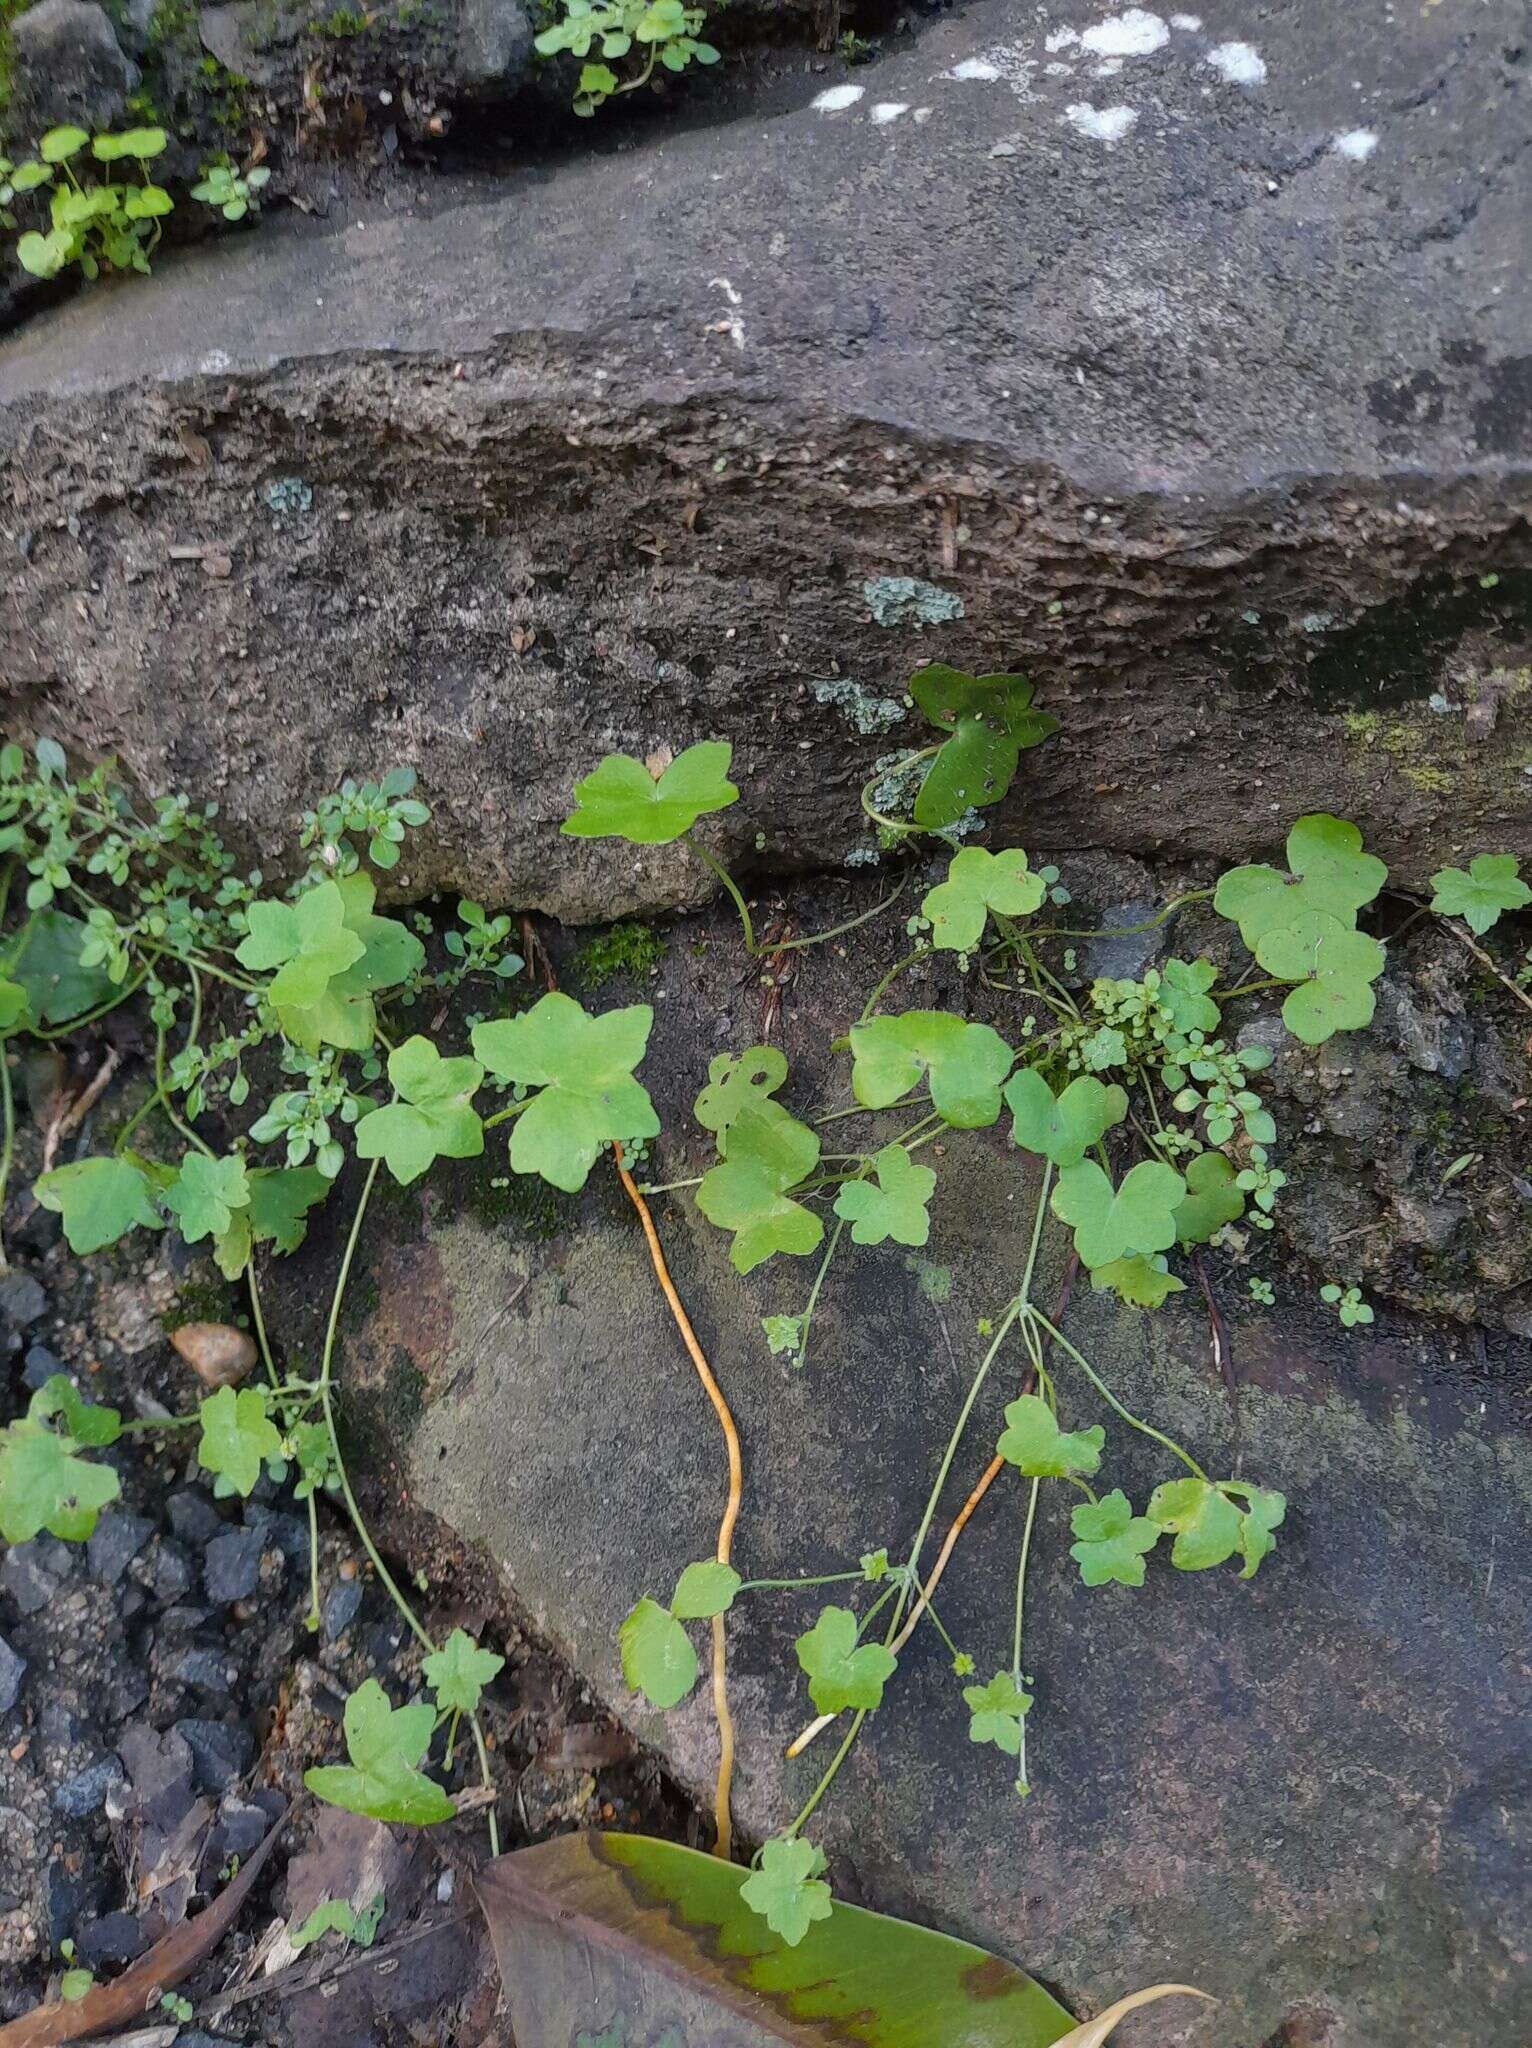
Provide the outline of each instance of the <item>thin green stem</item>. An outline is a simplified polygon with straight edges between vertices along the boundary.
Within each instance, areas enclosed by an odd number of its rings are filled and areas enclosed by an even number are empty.
[[[171,1105],[164,1065],[165,1033],[163,1026],[157,1025],[154,1061],[154,1075],[156,1083],[156,1093],[149,1106],[157,1105],[177,1131],[195,1148],[210,1158],[216,1157],[212,1149],[179,1114]]]
[[[320,1590],[319,1585],[319,1540],[316,1495],[312,1490],[306,1500],[309,1526],[310,1572],[310,1606],[306,1621],[311,1632],[317,1632],[321,1624]]]
[[[1016,1585],[1013,1643],[1013,1675],[1018,1687],[1022,1679],[1022,1655],[1025,1585],[1031,1540],[1040,1488],[1041,1480],[1034,1477],[1032,1482],[1020,1549]]]
[[[791,1590],[811,1588],[825,1585],[863,1581],[866,1575],[859,1570],[846,1572],[798,1578],[761,1579],[744,1581],[737,1590],[735,1598],[746,1592],[770,1590]]]
[[[845,1227],[844,1219],[838,1218],[816,1275],[804,1313],[800,1337],[798,1363],[800,1368],[806,1365],[809,1337],[814,1311],[831,1262],[839,1245]]]
[[[1088,938],[1133,936],[1155,929],[1164,923],[1181,908],[1190,903],[1211,899],[1216,892],[1204,889],[1185,893],[1173,899],[1154,917],[1142,923],[1126,927],[1074,928],[1048,927],[1037,932],[1036,937],[1077,937]]]
[[[892,984],[903,972],[930,953],[932,949],[923,942],[895,963],[880,979],[871,992],[858,1021],[864,1024],[873,1017],[883,996]]]
[[[246,1277],[258,1347],[273,1390],[282,1391],[282,1383],[270,1346],[265,1324],[256,1271],[255,1256],[253,1250],[246,1265]]]
[[[816,1128],[827,1124],[853,1117],[884,1113],[891,1110],[912,1107],[923,1101],[929,1102],[929,1096],[910,1095],[876,1110],[860,1104],[823,1114],[812,1120]]]
[[[871,792],[885,777],[879,774],[870,779],[863,787],[860,801],[865,815],[875,824],[901,837],[916,837],[921,835],[924,829],[910,821],[896,819],[888,816],[876,809],[871,800]],[[920,761],[934,758],[940,750],[939,743],[918,751],[901,763],[895,773],[906,775]]]
[[[946,1647],[955,1659],[961,1655],[957,1645],[944,1625],[924,1583],[917,1577],[915,1583],[921,1598],[923,1613],[928,1616]]]
[[[0,1141],[0,1271],[7,1267],[3,1238],[3,1222],[4,1206],[14,1151],[15,1129],[15,1109],[7,1045],[0,1043],[0,1106],[3,1110],[3,1137]]]
[[[826,1770],[806,1802],[785,1832],[789,1839],[799,1833],[830,1788],[840,1768],[856,1739],[868,1710],[863,1708],[855,1711],[850,1727]]]
[[[1166,1448],[1198,1478],[1207,1481],[1208,1475],[1186,1450],[1175,1441],[1128,1410],[1079,1350],[1036,1308],[1032,1306],[1028,1313],[1082,1370],[1095,1388],[1122,1419],[1137,1431]]]
[[[723,864],[704,846],[688,832],[681,835],[683,841],[721,883],[733,901],[741,921],[747,955],[756,958],[758,954],[752,920],[744,896]]]
[[[513,1103],[483,1120],[483,1129],[487,1131],[512,1119],[528,1107],[532,1096],[521,1101]]]
[[[763,949],[768,956],[780,952],[805,949],[841,936],[872,920],[900,898],[910,877],[903,875],[894,890],[873,907],[842,923],[815,934],[769,944]]]
[[[147,977],[149,969],[141,968],[135,978],[131,978],[110,998],[84,1013],[60,1025],[31,1032],[31,1036],[40,1042],[47,1043],[80,1031],[119,1007],[133,995]]]
[[[703,1175],[661,1184],[640,1183],[640,1192],[646,1195],[657,1195],[699,1186]]]
[[[1278,987],[1290,988],[1296,985],[1289,979],[1281,977],[1268,977],[1251,981],[1226,989],[1215,989],[1212,993],[1212,999],[1220,1003],[1225,1003],[1237,997]]]

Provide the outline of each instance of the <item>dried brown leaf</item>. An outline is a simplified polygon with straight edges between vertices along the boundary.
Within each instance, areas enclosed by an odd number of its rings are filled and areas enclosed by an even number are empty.
[[[1101,2048],[1119,2021],[1135,2010],[1168,1996],[1183,1995],[1211,2001],[1209,1995],[1189,1985],[1163,1984],[1147,1988],[1119,1999],[1094,2019],[1081,2024],[1053,2044],[1053,2048]]]

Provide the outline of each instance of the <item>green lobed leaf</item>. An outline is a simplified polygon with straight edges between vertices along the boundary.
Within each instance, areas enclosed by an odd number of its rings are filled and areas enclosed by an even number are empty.
[[[822,1713],[837,1713],[847,1708],[874,1709],[881,1703],[884,1685],[896,1668],[896,1655],[882,1643],[859,1643],[856,1616],[848,1609],[833,1605],[823,1608],[811,1629],[796,1638],[795,1649],[799,1664],[809,1679],[809,1693],[814,1704]]]
[[[118,1475],[108,1466],[78,1458],[75,1439],[51,1430],[37,1413],[29,1412],[0,1433],[0,1536],[8,1543],[28,1542],[44,1530],[64,1541],[85,1541],[93,1531],[102,1508],[120,1495]]]
[[[483,1690],[504,1666],[505,1659],[481,1647],[461,1627],[453,1629],[440,1650],[431,1653],[422,1660],[422,1674],[434,1694],[438,1710],[472,1713],[477,1710]]]
[[[1159,1308],[1172,1293],[1185,1291],[1185,1283],[1169,1273],[1163,1257],[1134,1254],[1093,1269],[1090,1275],[1094,1291],[1113,1291],[1126,1305],[1148,1309]]]
[[[730,1262],[744,1275],[778,1251],[798,1256],[812,1252],[823,1238],[823,1222],[815,1212],[790,1197],[787,1191],[809,1176],[819,1160],[820,1142],[815,1133],[794,1119],[776,1103],[762,1097],[735,1117],[718,1141],[727,1147],[726,1158],[704,1175],[696,1197],[699,1210],[711,1222],[734,1233]]]
[[[1142,1586],[1145,1579],[1145,1555],[1153,1549],[1161,1533],[1161,1526],[1147,1517],[1135,1516],[1127,1496],[1115,1489],[1094,1503],[1082,1503],[1071,1512],[1071,1529],[1077,1540],[1070,1546],[1070,1554],[1077,1562],[1083,1584],[1093,1588],[1113,1582],[1130,1587]]]
[[[1520,863],[1514,854],[1480,854],[1473,857],[1467,870],[1447,866],[1431,876],[1433,892],[1431,909],[1441,915],[1462,917],[1475,934],[1482,935],[1495,925],[1502,914],[1526,908],[1532,901],[1532,889],[1520,879]]]
[[[605,1142],[642,1140],[658,1134],[660,1126],[649,1096],[632,1072],[644,1056],[654,1013],[648,1005],[636,1005],[592,1017],[567,995],[553,991],[521,1016],[475,1025],[472,1035],[474,1053],[489,1073],[538,1090],[512,1126],[509,1162],[516,1173],[535,1173],[567,1192],[578,1191]]]
[[[1273,975],[1302,982],[1285,999],[1282,1019],[1294,1036],[1310,1045],[1324,1042],[1337,1031],[1360,1029],[1371,1021],[1376,1003],[1372,984],[1382,972],[1387,960],[1382,944],[1329,914],[1314,910],[1263,934],[1255,950],[1258,963]]]
[[[1246,1579],[1253,1577],[1263,1559],[1275,1548],[1274,1531],[1285,1521],[1286,1497],[1274,1490],[1264,1489],[1245,1482],[1228,1481],[1224,1483],[1224,1493],[1244,1497],[1245,1505],[1240,1532],[1239,1549],[1245,1563],[1239,1577]]]
[[[1104,1084],[1095,1075],[1079,1075],[1056,1097],[1044,1077],[1033,1068],[1025,1068],[1010,1077],[1003,1094],[1013,1116],[1013,1135],[1018,1144],[1062,1167],[1076,1164],[1100,1141],[1106,1130],[1121,1122],[1127,1113],[1128,1098],[1121,1086]]]
[[[28,1414],[34,1420],[47,1421],[57,1416],[62,1418],[66,1435],[79,1445],[94,1448],[105,1447],[117,1441],[121,1433],[121,1413],[115,1407],[86,1401],[69,1378],[63,1374],[52,1374],[34,1395],[29,1405]]]
[[[479,1157],[484,1150],[482,1124],[470,1101],[483,1079],[483,1070],[476,1060],[465,1057],[443,1058],[429,1039],[415,1034],[391,1052],[388,1061],[388,1078],[401,1100],[368,1113],[356,1125],[356,1149],[359,1159],[383,1158],[397,1182],[406,1186],[424,1174],[438,1157],[461,1159]]]
[[[634,844],[649,845],[672,842],[692,827],[699,816],[725,808],[736,801],[740,792],[727,778],[732,749],[728,743],[702,742],[685,749],[656,780],[642,761],[621,753],[606,756],[591,774],[575,786],[576,811],[561,825],[565,834],[584,837],[619,837]]]
[[[1332,916],[1347,926],[1354,926],[1357,912],[1377,896],[1388,876],[1384,862],[1362,851],[1362,835],[1355,825],[1326,814],[1309,814],[1296,821],[1287,839],[1287,854],[1291,876],[1260,864],[1229,871],[1220,878],[1214,897],[1215,910],[1238,924],[1246,946],[1255,954],[1262,938],[1311,912]]]
[[[928,1076],[933,1106],[948,1124],[958,1128],[979,1128],[994,1123],[1001,1110],[1001,1086],[1015,1061],[1013,1052],[992,1028],[939,1011],[917,1010],[894,1016],[880,1016],[852,1027],[850,1040],[854,1058],[852,1088],[857,1101],[867,1108],[887,1108],[910,1091],[924,1075]]]
[[[1029,870],[1026,852],[1016,848],[993,854],[979,847],[964,847],[950,861],[946,879],[923,897],[922,913],[931,923],[930,943],[934,948],[968,953],[978,945],[991,911],[1008,916],[1027,915],[1041,907],[1047,896],[1047,883]]]
[[[1234,1166],[1221,1152],[1209,1151],[1194,1156],[1185,1167],[1186,1197],[1176,1209],[1174,1218],[1177,1241],[1184,1247],[1207,1243],[1227,1224],[1239,1220],[1245,1209],[1244,1195],[1237,1185]]]
[[[821,1875],[827,1865],[822,1851],[801,1836],[772,1838],[763,1844],[755,1867],[740,1887],[740,1897],[790,1948],[802,1942],[814,1922],[830,1918],[833,1911],[832,1891]]]
[[[233,1211],[245,1209],[250,1199],[250,1188],[244,1163],[236,1157],[210,1158],[198,1151],[184,1155],[177,1178],[163,1191],[162,1200],[176,1218],[183,1238],[190,1244],[209,1236],[218,1237],[229,1229]]]
[[[218,1477],[224,1491],[247,1497],[259,1479],[264,1461],[280,1456],[283,1439],[269,1417],[265,1389],[258,1387],[237,1389],[225,1386],[201,1402],[198,1411],[201,1433],[198,1446],[198,1464]]]
[[[77,1161],[41,1176],[32,1190],[41,1206],[61,1216],[66,1238],[73,1252],[84,1255],[116,1242],[136,1225],[159,1229],[164,1221],[152,1198],[150,1186],[140,1169],[130,1159],[106,1156]]]
[[[834,1206],[836,1215],[852,1223],[851,1238],[858,1244],[875,1245],[890,1239],[907,1246],[923,1246],[929,1238],[930,1221],[927,1206],[936,1185],[936,1173],[914,1162],[903,1146],[893,1142],[879,1151],[874,1158],[876,1185],[864,1179],[846,1182],[839,1191]]]
[[[1062,1169],[1050,1200],[1054,1213],[1073,1228],[1075,1247],[1083,1264],[1092,1270],[1137,1253],[1153,1253],[1169,1249],[1176,1241],[1176,1213],[1186,1196],[1186,1183],[1180,1173],[1158,1161],[1143,1161],[1131,1168],[1115,1192],[1107,1173],[1094,1161],[1087,1160]]]
[[[394,1710],[377,1679],[369,1679],[347,1697],[342,1722],[350,1765],[312,1768],[304,1773],[305,1787],[330,1803],[377,1820],[425,1826],[453,1817],[455,1809],[442,1787],[416,1768],[429,1747],[437,1718],[429,1704],[422,1701]]]
[[[742,1111],[766,1097],[773,1096],[787,1079],[788,1063],[780,1049],[758,1045],[736,1054],[720,1053],[709,1062],[708,1083],[697,1096],[693,1112],[698,1124],[715,1133],[726,1131]]]
[[[634,1605],[619,1628],[619,1648],[623,1677],[629,1687],[643,1694],[651,1705],[662,1711],[672,1708],[693,1689],[698,1673],[696,1650],[679,1620],[667,1609],[645,1595]]]
[[[976,1744],[991,1744],[1014,1758],[1020,1752],[1022,1720],[1033,1704],[1033,1696],[1020,1689],[1012,1672],[998,1670],[987,1684],[964,1687],[963,1698],[970,1711],[969,1741]]]
[[[34,914],[18,937],[0,950],[0,971],[25,990],[31,1017],[41,1024],[63,1024],[108,1000],[116,991],[104,964],[82,965],[81,953],[89,932],[84,921],[51,907]]]
[[[307,1230],[307,1212],[329,1194],[334,1183],[314,1167],[247,1169],[249,1200],[245,1214],[253,1241],[274,1243],[281,1253],[292,1253],[302,1242]]]
[[[688,1564],[679,1576],[670,1611],[680,1620],[709,1618],[728,1611],[742,1583],[741,1576],[732,1565],[717,1559],[709,1559]]]
[[[366,949],[361,936],[346,926],[346,899],[336,882],[327,880],[308,889],[292,904],[265,898],[252,904],[247,914],[248,933],[236,950],[236,959],[254,971],[277,969],[267,992],[273,1006],[301,1010],[319,1003],[333,979],[362,959]]]
[[[1275,1547],[1272,1533],[1285,1516],[1285,1498],[1277,1493],[1234,1481],[1217,1484],[1194,1477],[1161,1484],[1151,1495],[1146,1512],[1149,1519],[1176,1536],[1170,1560],[1180,1570],[1212,1569],[1237,1553],[1246,1558],[1242,1577],[1252,1577],[1262,1559]],[[1230,1496],[1245,1495],[1248,1507],[1242,1510]]]
[[[1106,1431],[1098,1424],[1077,1432],[1063,1432],[1049,1403],[1039,1395],[1027,1394],[1010,1403],[1005,1410],[1006,1426],[996,1445],[997,1454],[1028,1477],[1090,1476],[1098,1469]]]
[[[1037,745],[1058,729],[1058,720],[1032,709],[1033,684],[1015,673],[974,676],[941,664],[930,664],[911,677],[910,692],[932,723],[951,734],[928,768],[913,808],[914,822],[928,829],[940,829],[957,821],[970,809],[997,803],[1009,789],[1023,749]]]

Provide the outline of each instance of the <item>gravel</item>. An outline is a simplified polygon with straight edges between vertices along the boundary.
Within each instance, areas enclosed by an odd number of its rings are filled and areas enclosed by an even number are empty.
[[[0,1637],[0,1714],[8,1713],[16,1703],[20,1691],[22,1679],[27,1667],[27,1660],[16,1653],[4,1637]]]
[[[68,1818],[82,1819],[95,1812],[102,1806],[110,1789],[124,1781],[123,1767],[116,1756],[107,1756],[74,1775],[58,1787],[53,1796],[54,1808]]]
[[[204,1556],[203,1581],[208,1598],[218,1604],[228,1604],[251,1596],[259,1588],[261,1554],[265,1546],[263,1533],[259,1528],[228,1529],[208,1543]]]
[[[48,1308],[48,1298],[45,1290],[36,1279],[26,1273],[10,1272],[0,1279],[0,1314],[14,1329],[23,1330],[38,1321]]]
[[[360,1579],[336,1580],[324,1597],[321,1612],[323,1637],[329,1643],[339,1639],[354,1620],[362,1604],[363,1590]]]
[[[250,1767],[255,1759],[255,1742],[249,1731],[241,1724],[187,1717],[174,1723],[174,1730],[188,1745],[193,1759],[193,1781],[198,1790],[219,1794],[231,1789]]]
[[[107,1585],[115,1584],[155,1530],[155,1523],[147,1518],[118,1511],[108,1511],[101,1516],[87,1544],[88,1567],[92,1575]]]
[[[228,1527],[203,1489],[189,1487],[172,1494],[167,1501],[167,1513],[174,1534],[184,1542],[196,1548],[204,1548]]]
[[[63,1362],[46,1346],[39,1343],[31,1346],[26,1352],[22,1375],[24,1384],[33,1391],[40,1390],[49,1378],[66,1371]]]
[[[10,1547],[0,1565],[0,1590],[10,1597],[23,1617],[29,1617],[43,1610],[56,1598],[64,1575],[49,1568],[53,1560],[43,1538]]]

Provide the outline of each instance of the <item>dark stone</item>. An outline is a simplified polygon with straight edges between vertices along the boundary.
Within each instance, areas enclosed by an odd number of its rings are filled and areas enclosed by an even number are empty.
[[[6,132],[31,141],[45,128],[62,123],[77,124],[93,132],[111,128],[126,109],[127,98],[139,85],[139,68],[122,52],[105,11],[86,0],[44,0],[15,17],[11,23],[12,77],[11,101],[6,111]]]
[[[50,1946],[56,1950],[63,1940],[73,1937],[77,1927],[98,1909],[102,1893],[102,1877],[88,1866],[77,1872],[69,1871],[60,1859],[50,1861],[47,1876],[47,1909]]]
[[[83,1819],[100,1809],[111,1787],[124,1781],[123,1767],[116,1756],[106,1756],[68,1779],[55,1790],[53,1800],[54,1807],[69,1818]]]
[[[152,1520],[117,1510],[107,1510],[100,1518],[87,1543],[88,1566],[92,1575],[109,1585],[116,1584],[132,1560],[154,1532],[156,1525]]]
[[[259,1588],[261,1555],[264,1546],[261,1531],[252,1529],[228,1529],[207,1544],[203,1565],[203,1583],[209,1599],[216,1604],[227,1604],[251,1596]]]
[[[27,1350],[22,1375],[24,1384],[33,1391],[40,1390],[49,1378],[64,1372],[63,1362],[44,1344],[34,1344]]]
[[[46,1312],[48,1296],[40,1283],[29,1274],[12,1271],[0,1278],[0,1314],[15,1330],[26,1330]]]
[[[359,1579],[334,1581],[325,1595],[321,1609],[323,1634],[326,1641],[333,1642],[339,1639],[354,1620],[362,1604],[363,1589]]]
[[[167,1504],[167,1513],[175,1535],[189,1545],[202,1549],[230,1526],[219,1513],[205,1490],[197,1487],[186,1487],[170,1495]]]
[[[125,1911],[114,1911],[81,1926],[75,1937],[77,1954],[80,1962],[94,1969],[107,1964],[125,1964],[136,1960],[150,1945],[151,1938],[135,1917]]]
[[[4,1638],[0,1636],[0,1714],[8,1713],[16,1703],[28,1660],[18,1655]]]
[[[206,1647],[190,1646],[177,1653],[170,1663],[170,1674],[182,1684],[218,1695],[228,1695],[232,1685],[230,1660],[227,1653]]]
[[[141,1664],[134,1662],[121,1665],[113,1673],[106,1695],[105,1710],[108,1721],[115,1725],[141,1709],[149,1697],[150,1687],[148,1676]]]
[[[163,1606],[169,1607],[183,1598],[193,1584],[194,1574],[191,1561],[185,1549],[173,1539],[161,1537],[152,1547],[136,1573],[157,1601]]]
[[[306,1569],[309,1555],[309,1532],[306,1518],[275,1510],[252,1500],[245,1508],[245,1522],[248,1527],[259,1532],[263,1549],[278,1549],[291,1565]]]
[[[228,1791],[250,1767],[255,1758],[255,1742],[250,1732],[243,1724],[186,1717],[174,1723],[175,1731],[190,1747],[193,1763],[193,1782],[197,1790],[217,1794]]]
[[[532,26],[523,0],[459,0],[450,54],[444,66],[444,88],[468,97],[504,97],[513,89],[527,65],[532,51]]]
[[[224,1799],[220,1805],[217,1823],[216,1856],[220,1864],[232,1854],[245,1859],[259,1844],[270,1829],[272,1817],[260,1804],[231,1796]]]
[[[51,1569],[56,1553],[48,1546],[48,1539],[38,1538],[27,1543],[11,1546],[0,1563],[0,1588],[11,1598],[22,1615],[29,1616],[43,1610],[56,1596],[64,1574]]]

